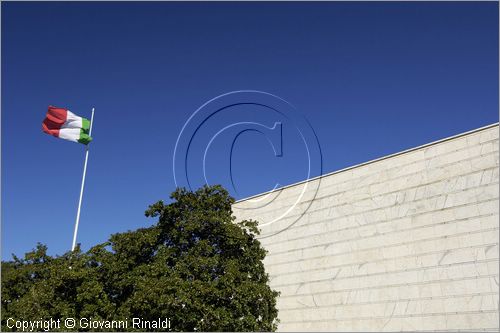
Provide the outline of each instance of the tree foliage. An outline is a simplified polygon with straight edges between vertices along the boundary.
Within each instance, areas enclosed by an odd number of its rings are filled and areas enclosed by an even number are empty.
[[[150,206],[145,215],[159,219],[152,227],[112,235],[108,241],[83,252],[78,248],[61,256],[54,257],[47,255],[47,248],[40,244],[21,259],[14,256],[12,261],[2,263],[2,330],[10,330],[6,325],[6,318],[26,320],[91,317],[95,320],[121,320],[135,317],[150,320],[169,317],[172,331],[274,331],[278,322],[276,304],[277,292],[268,287],[268,278],[263,263],[266,252],[256,238],[258,231],[256,221],[235,222],[231,209],[234,199],[220,186],[205,186],[194,193],[180,188],[171,194],[172,203],[166,204],[160,201]]]

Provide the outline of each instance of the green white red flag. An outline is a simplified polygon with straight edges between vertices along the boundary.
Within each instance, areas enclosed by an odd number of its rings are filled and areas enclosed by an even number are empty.
[[[44,132],[53,136],[63,139],[84,144],[87,145],[92,139],[89,135],[90,122],[88,119],[78,116],[66,109],[52,106],[49,106],[47,114],[42,124],[42,128]]]

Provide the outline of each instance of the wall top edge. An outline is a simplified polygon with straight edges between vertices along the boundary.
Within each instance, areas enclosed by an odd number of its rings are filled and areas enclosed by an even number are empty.
[[[387,159],[423,149],[452,140],[465,136],[490,129],[499,126],[499,122],[491,124],[478,128],[441,139],[425,144],[387,155],[365,162],[334,171],[321,175],[304,180],[291,184],[280,187],[273,190],[261,193],[238,200],[234,203],[239,203],[251,199],[274,192],[288,188],[306,183],[312,181],[330,176],[374,163]]]

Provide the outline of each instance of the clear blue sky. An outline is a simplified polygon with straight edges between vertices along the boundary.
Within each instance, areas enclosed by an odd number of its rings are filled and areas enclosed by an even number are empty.
[[[42,132],[41,124],[49,104],[70,108],[75,113],[89,117],[91,106],[97,108],[78,240],[84,249],[106,240],[110,234],[151,225],[154,221],[143,216],[148,204],[168,197],[175,187],[172,170],[172,156],[177,136],[189,116],[206,101],[222,93],[242,89],[254,89],[276,94],[293,104],[307,119],[317,134],[323,153],[323,173],[329,172],[498,121],[498,2],[491,2],[275,3],[130,3],[59,3],[2,2],[2,259],[9,259],[12,253],[22,255],[40,242],[48,245],[50,254],[61,254],[70,249],[84,157],[84,146],[50,137]],[[282,185],[304,179],[304,164],[292,162],[300,150],[284,140],[282,160],[275,158],[263,136],[249,132],[239,137],[233,164],[241,197],[269,190],[278,180]],[[227,176],[227,168],[213,156],[208,169],[214,182]],[[227,145],[213,146],[216,154],[227,154]]]

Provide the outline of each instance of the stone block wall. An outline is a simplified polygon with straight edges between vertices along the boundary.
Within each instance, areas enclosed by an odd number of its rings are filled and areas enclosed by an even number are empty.
[[[281,292],[278,303],[281,331],[384,331],[499,330],[499,127],[495,124],[486,127],[336,172],[308,181],[285,187],[275,192],[262,194],[237,202],[232,209],[238,219],[256,219],[262,224],[262,244],[269,252],[265,260],[266,269],[271,278],[271,287]]]

